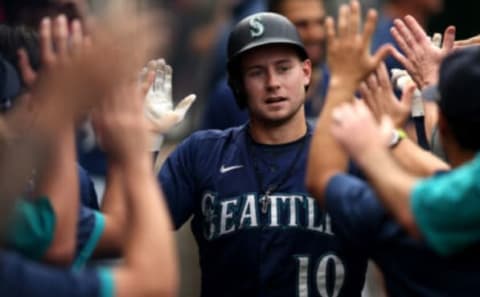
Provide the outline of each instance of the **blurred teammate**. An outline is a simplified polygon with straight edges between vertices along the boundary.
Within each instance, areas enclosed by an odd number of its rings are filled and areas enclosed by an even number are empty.
[[[357,251],[373,259],[383,272],[385,283],[389,296],[470,296],[477,285],[479,259],[474,251],[461,253],[448,258],[438,254],[423,242],[409,236],[387,211],[402,204],[402,211],[407,212],[409,208],[399,187],[393,186],[403,184],[406,180],[391,169],[398,168],[423,176],[431,174],[437,170],[446,170],[448,166],[400,135],[399,131],[385,125],[381,131],[364,102],[352,98],[361,81],[373,72],[384,58],[389,49],[385,46],[372,56],[369,53],[371,33],[374,29],[376,14],[370,12],[363,32],[359,30],[360,23],[359,4],[355,1],[349,6],[341,6],[337,30],[332,20],[327,21],[328,35],[328,60],[332,75],[332,84],[328,92],[326,106],[315,132],[309,157],[307,180],[308,187],[332,217],[332,224],[338,227],[337,237],[355,246]],[[380,204],[375,193],[365,180],[345,173],[349,156],[336,141],[332,133],[366,171],[368,179],[381,194],[389,197],[386,209]],[[442,189],[424,187],[434,193],[446,193]],[[422,191],[419,195],[423,197],[430,197],[428,191]],[[438,217],[443,223],[447,223],[446,216]],[[377,98],[377,103],[380,103],[387,98]],[[432,203],[428,205],[433,209],[438,207]],[[324,154],[324,149],[332,152],[328,155]],[[408,92],[412,94],[412,87]],[[393,215],[398,218],[394,211]]]

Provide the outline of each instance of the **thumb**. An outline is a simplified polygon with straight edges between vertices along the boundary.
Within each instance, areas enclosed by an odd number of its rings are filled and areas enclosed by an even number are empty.
[[[402,105],[403,105],[410,110],[411,110],[413,99],[413,95],[416,89],[416,84],[412,83],[409,83],[405,85],[402,91],[403,92],[402,94],[401,101]]]
[[[373,57],[375,65],[375,69],[379,64],[386,59],[386,57],[394,52],[394,49],[392,45],[390,44],[385,44],[377,50]]]
[[[37,76],[30,63],[29,57],[25,49],[24,50],[23,48],[18,50],[18,58],[19,58],[18,62],[18,66],[20,70],[23,81],[27,87],[31,87],[35,81]]]
[[[455,41],[456,28],[454,26],[450,26],[445,30],[444,35],[444,39],[442,47],[442,49],[449,51],[454,47]]]
[[[185,114],[194,102],[196,100],[196,96],[195,94],[191,94],[186,97],[179,102],[175,108],[175,112],[178,113]]]

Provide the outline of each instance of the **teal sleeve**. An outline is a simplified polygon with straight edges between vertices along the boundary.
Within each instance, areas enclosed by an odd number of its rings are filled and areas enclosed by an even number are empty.
[[[56,220],[54,211],[47,197],[40,197],[32,201],[20,200],[16,205],[8,226],[6,242],[9,247],[31,259],[37,260],[42,258],[53,241]]]
[[[425,239],[430,246],[439,253],[443,255],[448,255],[459,251],[476,242],[480,241],[480,185],[478,178],[480,171],[479,161],[477,157],[477,160],[448,173],[418,182],[415,186],[411,194],[411,204],[412,210],[416,223]]]
[[[73,264],[73,269],[79,269],[83,267],[88,260],[89,260],[98,244],[99,241],[104,231],[105,227],[105,219],[104,215],[96,211],[94,212],[95,218],[94,226],[90,237],[87,241],[83,249],[80,251]]]
[[[113,275],[113,273],[110,269],[102,268],[98,270],[98,271],[100,282],[100,292],[99,297],[115,297],[116,292],[115,291],[115,283]]]

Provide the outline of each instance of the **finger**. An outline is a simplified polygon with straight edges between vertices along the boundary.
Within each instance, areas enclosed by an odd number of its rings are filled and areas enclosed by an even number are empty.
[[[170,65],[166,64],[168,65],[165,65],[165,82],[164,80],[165,88],[165,93],[169,96],[171,95],[172,87],[172,73],[173,71]]]
[[[164,86],[166,70],[166,65],[164,60],[162,59],[163,60],[158,60],[156,63],[156,73],[157,73],[154,84],[154,90],[159,91],[161,90],[164,91]]]
[[[391,90],[392,88],[389,75],[388,76],[388,71],[385,62],[381,62],[379,66],[376,71],[376,75],[378,79],[379,86],[385,90]]]
[[[375,73],[373,73],[369,75],[366,81],[368,88],[373,92],[375,92],[377,89],[379,85],[378,86],[378,81],[376,76]]]
[[[31,66],[28,55],[25,49],[21,48],[23,49],[19,49],[18,53],[19,61],[19,66],[18,64],[22,77],[23,81],[27,87],[31,88],[35,81],[37,76],[36,73]]]
[[[380,115],[381,111],[381,102],[379,102],[381,99],[378,94],[379,89],[378,88],[378,82],[375,74],[373,73],[371,74],[370,74],[366,81],[366,85],[370,93],[370,96],[368,102],[366,102],[372,112],[376,117]]]
[[[404,88],[402,91],[401,104],[406,108],[408,108],[408,110],[412,110],[411,109],[413,102],[414,93],[416,89],[416,85],[413,83],[408,83]]]
[[[411,56],[411,49],[407,44],[403,36],[396,27],[392,27],[390,30],[391,33],[399,47],[403,52],[407,54],[407,56]]]
[[[155,133],[164,133],[166,132],[175,125],[179,122],[179,118],[177,114],[171,112],[165,114],[160,118],[149,118],[152,124]]]
[[[368,84],[364,81],[362,81],[359,86],[359,88],[358,90],[360,94],[362,99],[366,101],[367,104],[370,104],[370,102],[372,99],[372,95],[371,91],[367,85]]]
[[[338,23],[338,36],[341,37],[347,36],[349,31],[348,27],[349,23],[350,9],[347,5],[341,5],[339,12]]]
[[[396,48],[392,47],[391,54],[394,58],[395,59],[407,69],[408,69],[407,65],[410,65],[410,63],[408,59],[399,51]]]
[[[336,34],[334,19],[331,17],[327,17],[326,21],[325,21],[327,40],[327,46],[333,43],[334,38],[335,40]]]
[[[155,60],[150,60],[147,64],[147,69],[150,70],[156,71],[157,63]]]
[[[442,34],[438,33],[434,33],[432,39],[431,37],[431,42],[435,47],[440,48],[442,47]]]
[[[332,117],[332,121],[333,125],[337,126],[341,126],[342,124],[343,115],[343,111],[344,107],[342,106],[338,106],[340,107],[337,107],[333,110],[331,115]]]
[[[356,0],[352,0],[350,7],[349,28],[349,33],[350,35],[354,35],[358,34],[360,26],[361,17],[360,16],[360,5],[358,1]]]
[[[359,91],[363,100],[370,110],[375,114],[377,114],[378,109],[373,95],[371,90],[368,87],[365,81],[360,84]]]
[[[479,35],[463,40],[455,41],[455,47],[465,47],[475,45],[480,45],[480,33]]]
[[[54,58],[54,54],[52,40],[51,24],[51,20],[48,18],[44,18],[42,21],[40,28],[40,40],[41,54],[43,65],[49,64]]]
[[[453,26],[448,26],[444,33],[444,40],[442,45],[442,49],[448,51],[449,51],[454,47],[455,43],[456,28]]]
[[[194,102],[196,99],[196,95],[194,94],[190,94],[192,95],[189,95],[183,99],[178,104],[175,109],[175,112],[179,112],[185,114]]]
[[[395,29],[398,31],[402,38],[405,44],[405,48],[401,47],[404,52],[407,53],[407,51],[415,45],[415,41],[413,35],[403,21],[397,18],[394,22]]]
[[[365,46],[370,47],[371,42],[373,34],[376,28],[377,20],[378,16],[376,10],[372,9],[370,9],[367,14],[367,16],[362,37]]]
[[[146,72],[143,74],[144,78],[141,82],[141,87],[142,99],[145,98],[155,79],[155,71],[151,70],[147,70],[145,69]]]
[[[377,51],[373,56],[373,60],[375,67],[378,67],[379,64],[386,59],[389,54],[393,51],[393,46],[389,44],[386,44],[377,50]]]
[[[416,42],[420,43],[428,41],[428,36],[418,22],[411,15],[407,15],[404,19],[405,19],[405,23],[412,35]]]
[[[74,52],[78,52],[82,50],[83,42],[83,33],[82,26],[79,20],[78,21],[77,19],[72,21],[72,32],[71,36],[72,44],[72,51]]]
[[[67,20],[65,15],[60,15],[54,20],[53,31],[53,36],[54,42],[57,52],[58,56],[66,56],[67,54],[68,42],[68,33]]]

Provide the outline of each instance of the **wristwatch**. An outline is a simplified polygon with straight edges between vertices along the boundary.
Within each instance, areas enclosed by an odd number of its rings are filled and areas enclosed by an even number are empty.
[[[395,147],[399,144],[401,140],[405,139],[407,136],[406,132],[402,129],[393,129],[392,132],[392,138],[389,145],[389,148],[393,149]]]

